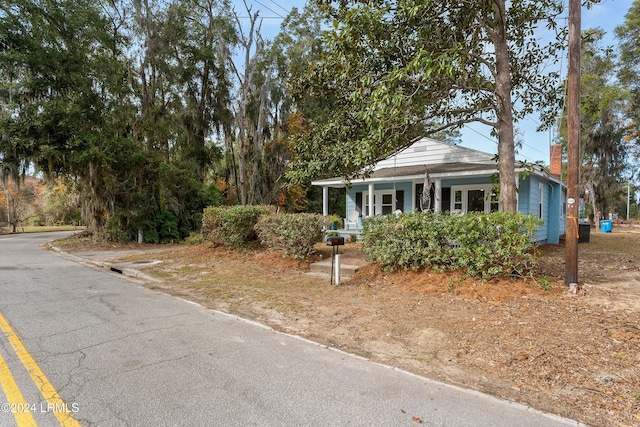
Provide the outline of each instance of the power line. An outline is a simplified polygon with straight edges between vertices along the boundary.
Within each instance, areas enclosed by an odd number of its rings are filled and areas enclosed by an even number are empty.
[[[273,13],[282,19],[284,19],[284,17],[277,12],[257,0],[253,0],[257,3]]]
[[[474,129],[467,124],[464,127],[469,130],[479,135],[488,140],[497,146],[498,145],[498,141],[487,136],[479,131],[475,129]],[[536,162],[537,160],[521,153],[517,153],[517,155],[527,160],[532,162]],[[539,152],[542,154],[548,154],[543,152],[542,152],[527,144],[522,143],[522,145]]]
[[[277,3],[273,0],[270,0],[270,2],[277,6],[287,13],[288,15],[290,12],[290,10],[289,10]]]

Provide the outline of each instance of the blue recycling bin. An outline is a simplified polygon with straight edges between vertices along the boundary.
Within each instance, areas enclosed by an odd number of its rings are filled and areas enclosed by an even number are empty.
[[[613,221],[609,220],[601,220],[600,223],[601,232],[604,233],[608,233],[612,232]]]

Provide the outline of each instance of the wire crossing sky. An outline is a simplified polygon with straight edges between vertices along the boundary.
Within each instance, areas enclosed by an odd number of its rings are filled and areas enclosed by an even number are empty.
[[[582,30],[600,28],[606,33],[601,43],[603,47],[617,45],[614,33],[616,27],[623,24],[626,14],[634,0],[603,0],[596,4],[592,4],[590,8],[583,7],[581,16]],[[549,165],[549,147],[554,141],[555,130],[540,132],[536,130],[541,124],[538,117],[534,114],[515,124],[518,132],[517,139],[522,142],[522,146],[518,149],[517,159],[529,162],[541,161]],[[307,2],[299,0],[247,0],[247,4],[253,12],[259,11],[259,16],[263,18],[262,29],[262,36],[267,39],[271,39],[277,35],[282,21],[292,9],[296,6],[301,12]],[[491,129],[480,124],[470,124],[463,127],[461,146],[491,153],[497,153],[497,138],[491,135]],[[550,71],[561,70],[561,75],[566,76],[567,68],[566,56],[554,65],[555,69]],[[245,6],[241,0],[234,0],[235,9],[241,17],[247,18]],[[568,11],[568,2],[565,0],[565,21]]]

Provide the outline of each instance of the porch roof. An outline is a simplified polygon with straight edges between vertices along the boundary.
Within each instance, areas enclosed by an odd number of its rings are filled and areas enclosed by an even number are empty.
[[[377,182],[386,182],[390,180],[403,180],[424,179],[425,165],[432,178],[451,176],[488,175],[497,172],[497,166],[495,162],[487,163],[474,163],[454,162],[449,163],[381,168],[372,172],[367,177],[352,179],[350,184]],[[342,178],[331,178],[327,179],[313,181],[311,185],[322,186],[342,187],[348,184],[348,181]]]

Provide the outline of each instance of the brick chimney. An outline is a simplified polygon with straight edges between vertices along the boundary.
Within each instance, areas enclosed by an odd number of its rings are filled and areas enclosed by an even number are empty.
[[[562,144],[555,144],[550,147],[550,172],[553,176],[561,177],[562,173]]]

